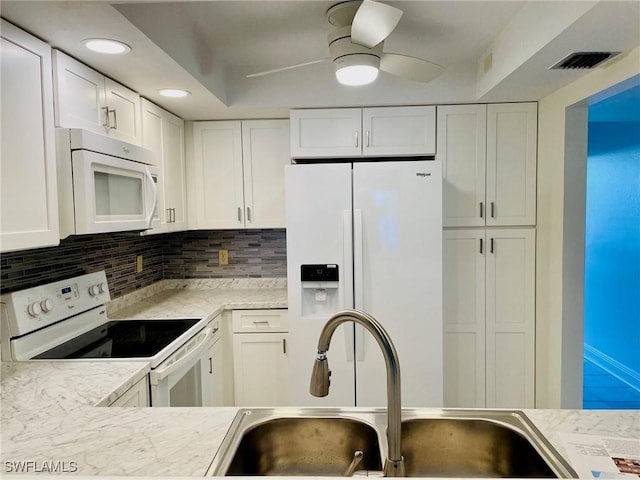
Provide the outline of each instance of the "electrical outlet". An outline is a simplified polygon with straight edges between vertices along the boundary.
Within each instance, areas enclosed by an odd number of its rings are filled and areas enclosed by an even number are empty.
[[[142,272],[143,270],[143,255],[137,255],[136,260],[136,268],[138,273]]]
[[[228,250],[224,249],[220,249],[219,252],[219,265],[228,265]]]

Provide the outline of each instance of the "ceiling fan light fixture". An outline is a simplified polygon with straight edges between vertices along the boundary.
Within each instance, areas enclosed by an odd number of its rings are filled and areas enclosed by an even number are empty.
[[[339,83],[348,86],[360,86],[369,84],[375,81],[378,75],[380,59],[376,56],[363,54],[347,55],[335,60],[334,63],[336,70],[335,74]]]

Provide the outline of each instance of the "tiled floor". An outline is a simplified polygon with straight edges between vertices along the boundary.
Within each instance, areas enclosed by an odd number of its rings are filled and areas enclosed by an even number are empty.
[[[583,409],[640,409],[640,392],[626,384],[588,360],[584,359]]]

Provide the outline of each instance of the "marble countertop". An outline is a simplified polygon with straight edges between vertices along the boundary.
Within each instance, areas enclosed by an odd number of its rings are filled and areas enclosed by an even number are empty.
[[[107,310],[109,318],[151,318],[212,317],[226,309],[258,309],[287,308],[287,288],[285,279],[262,279],[218,280],[165,280],[127,296],[111,301]]]
[[[47,461],[74,467],[73,474],[87,475],[187,477],[204,475],[238,410],[234,407],[208,408],[104,408],[97,405],[107,405],[149,371],[146,362],[92,361],[77,361],[2,363],[1,402],[1,445],[2,474],[6,474],[20,462],[33,461],[31,473]],[[232,288],[206,284],[199,287],[175,281],[147,291],[136,298],[120,300],[110,314],[121,317],[212,316],[227,308],[286,308],[286,287],[275,284],[264,287],[252,285]],[[635,438],[640,437],[640,411],[523,410],[560,453],[565,453],[557,434],[564,432]]]

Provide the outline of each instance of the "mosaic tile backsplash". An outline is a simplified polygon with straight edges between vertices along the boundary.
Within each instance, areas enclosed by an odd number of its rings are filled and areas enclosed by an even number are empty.
[[[190,231],[159,235],[140,236],[129,232],[92,235],[72,236],[62,240],[60,246],[6,253],[0,255],[0,281],[2,293],[30,287],[104,269],[106,273],[112,298],[116,298],[163,279],[204,278],[241,278],[286,277],[286,237],[284,228],[258,230]],[[229,253],[229,265],[218,265],[218,253],[219,249],[227,249]],[[137,255],[143,255],[143,270],[139,274],[136,270],[136,259]]]

